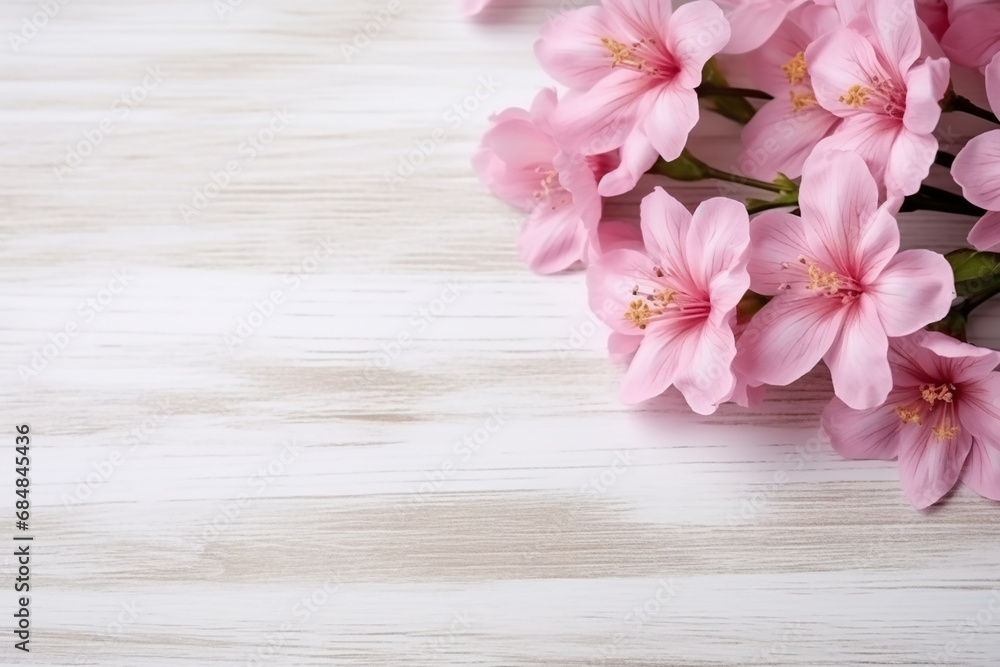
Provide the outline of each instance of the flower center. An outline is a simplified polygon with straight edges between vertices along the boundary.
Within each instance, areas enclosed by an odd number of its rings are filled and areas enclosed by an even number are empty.
[[[660,267],[654,267],[650,274],[637,276],[642,285],[637,284],[629,291],[632,297],[624,314],[625,319],[641,330],[645,330],[649,324],[665,317],[703,317],[709,308],[709,304],[667,285],[666,282],[668,277]]]
[[[859,108],[863,106],[867,103],[868,98],[873,91],[859,84],[854,84],[845,94],[840,96],[839,100],[847,105],[855,108]]]
[[[537,206],[551,206],[552,209],[556,209],[572,200],[571,196],[562,186],[559,178],[558,171],[551,168],[539,167],[535,171],[541,178],[538,190],[535,191],[533,195]]]
[[[818,263],[809,260],[803,256],[799,256],[798,262],[805,267],[807,281],[806,288],[819,296],[837,298],[841,299],[844,304],[848,304],[859,297],[863,292],[862,287],[858,282],[849,276],[840,274],[835,271],[826,271]],[[784,290],[791,289],[791,284],[781,284],[780,289]],[[785,269],[790,268],[790,263],[784,262],[780,266]]]
[[[928,383],[918,386],[919,397],[909,404],[898,406],[895,411],[902,423],[923,426],[925,418],[934,420],[931,432],[939,442],[951,441],[955,440],[960,432],[954,403],[955,399],[956,387],[950,383],[933,384]]]
[[[902,120],[905,110],[905,101],[906,93],[905,88],[888,79],[883,79],[878,76],[872,76],[868,86],[857,84],[850,87],[847,92],[838,98],[841,102],[851,107],[859,109],[866,106],[870,110],[898,120]]]
[[[796,112],[817,105],[817,100],[814,94],[810,92],[796,93],[794,91],[790,91],[790,97],[793,109]]]
[[[794,57],[785,64],[780,67],[784,73],[789,84],[796,85],[802,82],[805,78],[808,72],[803,50],[799,51]]]
[[[600,39],[602,44],[609,52],[612,59],[611,68],[625,67],[650,76],[670,76],[678,70],[672,66],[670,57],[660,53],[656,50],[657,40],[653,38],[643,38],[628,44],[620,42],[612,38],[605,37]]]

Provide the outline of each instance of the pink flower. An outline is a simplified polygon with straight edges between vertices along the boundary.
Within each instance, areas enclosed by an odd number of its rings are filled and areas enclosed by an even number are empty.
[[[485,134],[473,161],[473,166],[483,184],[501,199],[529,214],[520,234],[518,245],[522,258],[536,272],[546,274],[564,270],[593,253],[597,226],[601,217],[602,203],[597,191],[597,179],[616,164],[611,156],[588,157],[563,152],[552,136],[550,118],[557,104],[555,90],[545,89],[537,96],[530,112],[515,107],[492,117],[492,128]]]
[[[832,152],[813,156],[806,162],[800,194],[801,218],[780,211],[767,211],[754,220],[751,230],[750,272],[753,292],[775,296],[752,320],[741,339],[736,368],[760,384],[786,385],[803,376],[823,358],[829,367],[837,396],[853,408],[864,409],[882,404],[892,385],[886,354],[889,337],[905,336],[945,316],[955,295],[953,274],[945,257],[927,250],[908,250],[897,254],[900,234],[889,203],[879,207],[877,185],[860,157],[852,153]]]
[[[458,0],[459,9],[465,16],[473,16],[477,15],[490,4],[492,0]]]
[[[700,84],[703,65],[728,41],[731,31],[719,8],[708,0],[697,0],[672,11],[670,0],[603,0],[603,6],[587,6],[547,22],[535,49],[539,60],[548,73],[571,89],[554,117],[561,141],[587,155],[622,149],[622,169],[602,181],[600,192],[607,196],[627,191],[660,154],[668,160],[679,156],[699,116],[698,99],[694,88]]]
[[[959,152],[952,166],[952,177],[962,188],[965,198],[988,211],[971,230],[968,240],[979,251],[1000,251],[1000,130],[993,130],[975,137]],[[986,69],[986,83],[990,104],[995,113],[1000,111],[1000,54],[996,54]]]
[[[973,68],[984,68],[1000,50],[1000,5],[994,1],[954,2],[950,14],[951,24],[941,40],[941,47],[952,61],[961,66]]]
[[[878,181],[883,182],[891,195],[916,193],[934,161],[938,143],[932,134],[942,113],[939,104],[949,83],[950,65],[946,58],[927,58],[916,64],[922,53],[921,29],[912,0],[881,0],[867,3],[866,11],[858,14],[848,26],[819,38],[805,52],[817,101],[825,109],[844,119],[834,132],[817,146],[817,150],[848,150],[863,156]]]
[[[722,50],[724,54],[742,54],[756,49],[766,42],[781,25],[790,11],[804,4],[807,0],[716,0],[723,10],[726,18],[732,26],[732,37]]]
[[[893,388],[883,406],[861,411],[853,410],[836,398],[824,410],[822,424],[834,448],[843,456],[856,459],[899,459],[899,473],[903,489],[910,503],[919,510],[932,505],[948,492],[960,478],[982,496],[1000,501],[1000,374],[994,371],[1000,361],[1000,353],[966,344],[937,332],[920,332],[908,338],[894,340],[889,350],[889,362],[892,369]]]
[[[746,268],[750,226],[745,208],[737,201],[718,197],[703,202],[693,214],[659,187],[641,202],[641,226],[645,252],[624,247],[607,253],[591,266],[587,275],[590,305],[594,312],[614,330],[608,344],[612,355],[621,357],[635,352],[621,387],[621,401],[634,404],[655,397],[673,386],[680,390],[693,410],[707,415],[732,396],[737,383],[730,365],[736,353],[734,336],[735,308],[750,284]]]
[[[771,180],[781,173],[793,178],[799,176],[806,159],[818,143],[839,124],[840,118],[817,104],[804,51],[818,37],[841,26],[837,11],[831,7],[806,6],[792,13],[764,46],[748,55],[750,70],[757,86],[775,97],[760,108],[744,129],[742,136],[744,149],[740,156],[740,165],[744,173],[760,179]]]

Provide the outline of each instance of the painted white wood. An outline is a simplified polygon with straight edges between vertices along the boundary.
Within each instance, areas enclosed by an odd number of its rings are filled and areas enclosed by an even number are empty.
[[[620,371],[603,353],[605,332],[588,317],[581,275],[540,278],[523,269],[513,248],[518,218],[479,189],[467,163],[489,112],[527,102],[545,81],[530,48],[545,11],[531,6],[508,11],[497,26],[463,22],[450,3],[244,0],[219,18],[211,1],[141,2],[72,0],[15,52],[5,35],[0,70],[0,366],[5,446],[13,447],[13,423],[32,425],[33,631],[30,656],[16,651],[6,630],[0,663],[52,665],[727,665],[996,664],[1000,653],[1000,522],[996,506],[961,488],[944,506],[921,515],[905,505],[892,463],[843,461],[818,439],[817,417],[830,393],[822,371],[772,395],[758,411],[726,407],[711,419],[690,414],[676,395],[633,410],[615,402]],[[968,220],[925,217],[907,222],[904,242],[946,250],[962,242]],[[713,118],[697,140],[713,160],[731,159],[735,128]],[[225,188],[186,222],[181,208],[233,161],[239,169]],[[17,372],[72,322],[79,332],[26,382]],[[0,5],[0,24],[17,35],[40,5],[15,0]],[[57,176],[57,166],[104,121],[111,128],[79,166]],[[391,189],[385,176],[429,139],[433,148],[413,175]],[[381,12],[392,18],[349,62],[343,49]],[[451,114],[483,81],[496,88],[465,119]],[[999,344],[997,308],[973,325],[979,341]],[[13,558],[5,556],[1,605],[11,619]],[[243,143],[273,123],[281,130],[256,154]],[[700,185],[673,189],[692,202],[715,189]],[[1,502],[13,506],[11,455]],[[128,283],[118,294],[103,293],[116,273]],[[242,319],[253,335],[233,346]],[[86,299],[106,301],[91,318]]]

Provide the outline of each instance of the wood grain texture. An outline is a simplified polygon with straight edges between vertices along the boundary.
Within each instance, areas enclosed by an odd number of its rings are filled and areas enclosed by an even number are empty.
[[[821,370],[750,412],[727,406],[711,419],[692,415],[673,394],[637,410],[615,401],[621,371],[603,354],[605,332],[589,318],[580,274],[541,279],[527,272],[515,254],[517,217],[479,189],[467,163],[489,112],[528,102],[545,80],[530,49],[545,11],[527,6],[503,11],[499,25],[467,24],[448,1],[387,3],[361,0],[244,0],[220,18],[211,0],[71,0],[19,49],[0,44],[0,359],[4,424],[30,423],[33,446],[33,636],[30,656],[0,645],[0,664],[83,665],[852,665],[997,664],[1000,659],[1000,508],[963,488],[931,512],[915,513],[903,500],[893,463],[843,461],[818,437],[818,415],[831,393]],[[961,243],[970,221],[937,216],[909,220],[903,242],[945,250]],[[733,154],[735,129],[713,118],[697,139],[722,160]],[[1,24],[18,35],[38,4],[13,0],[0,6]],[[385,177],[430,139],[432,148],[412,174],[390,187]],[[239,168],[199,212],[183,212],[231,162]],[[344,49],[381,11],[392,18],[349,60]],[[1000,344],[995,308],[973,325],[978,341]],[[485,81],[494,89],[464,118],[450,114]],[[13,558],[5,557],[0,608],[11,613]],[[97,128],[103,137],[73,169],[66,162]],[[44,347],[69,323],[79,331],[62,349]],[[38,376],[20,377],[37,352],[47,360]],[[693,202],[713,189],[694,185],[674,190]]]

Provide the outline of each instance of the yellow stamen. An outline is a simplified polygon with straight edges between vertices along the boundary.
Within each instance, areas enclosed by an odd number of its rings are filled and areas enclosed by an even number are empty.
[[[920,389],[923,400],[930,404],[932,409],[936,401],[942,401],[948,403],[952,403],[955,386],[950,384],[934,385],[927,384],[921,385]]]
[[[903,407],[897,407],[896,412],[900,419],[904,423],[910,423],[918,425],[922,425],[922,420],[917,410]]]
[[[839,100],[851,107],[859,108],[865,105],[872,90],[859,84],[855,84],[848,90],[846,94],[840,96]]]
[[[648,321],[652,316],[656,314],[649,306],[646,300],[640,299],[630,301],[629,308],[625,313],[625,318],[633,323],[640,329],[645,329]]]
[[[793,110],[797,112],[816,105],[817,101],[815,95],[812,93],[808,92],[796,94],[794,91],[790,91],[790,96]]]
[[[601,41],[611,54],[613,59],[612,68],[619,66],[627,66],[641,71],[644,67],[643,61],[635,57],[627,46],[611,38],[602,38]]]
[[[933,428],[932,431],[935,437],[940,441],[951,441],[956,439],[960,429],[956,426],[947,427],[943,424]]]
[[[808,274],[810,282],[806,289],[817,291],[825,290],[832,295],[837,293],[841,286],[841,281],[836,272],[826,272],[816,265],[811,263],[808,267]]]
[[[804,52],[800,51],[788,62],[780,67],[781,68],[790,84],[795,85],[801,83],[807,74],[807,67],[804,56]]]

